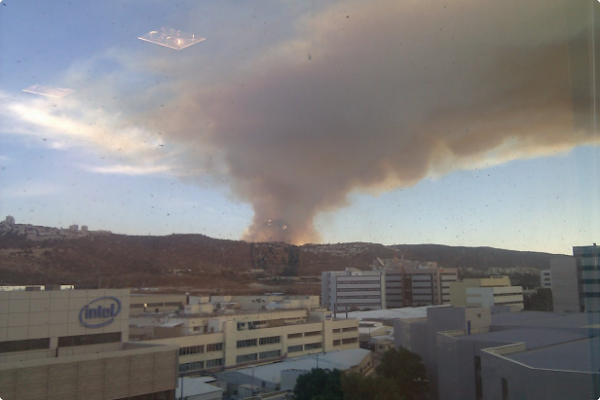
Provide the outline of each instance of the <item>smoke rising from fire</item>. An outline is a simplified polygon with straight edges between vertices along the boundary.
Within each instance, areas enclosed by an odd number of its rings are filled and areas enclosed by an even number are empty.
[[[234,194],[253,205],[255,215],[243,238],[249,240],[284,240],[292,243],[319,242],[320,236],[312,222],[317,214],[348,206],[348,194],[357,190],[376,191],[413,185],[425,177],[442,175],[455,170],[496,165],[510,160],[557,154],[583,144],[598,143],[598,139],[576,121],[589,115],[589,108],[572,106],[583,103],[589,94],[572,85],[572,76],[589,72],[587,63],[574,64],[569,45],[586,39],[585,20],[571,17],[565,0],[503,1],[460,0],[446,3],[426,1],[343,3],[309,15],[298,25],[296,37],[270,48],[209,85],[188,80],[178,86],[179,95],[163,108],[143,116],[170,141],[183,143],[190,149],[180,157],[192,169],[208,168],[206,159],[196,155],[203,151],[214,151],[210,163],[228,177]],[[268,220],[284,221],[286,229],[264,229]]]

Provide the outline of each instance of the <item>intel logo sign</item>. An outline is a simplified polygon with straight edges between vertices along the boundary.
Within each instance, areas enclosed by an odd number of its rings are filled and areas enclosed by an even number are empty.
[[[114,297],[102,297],[94,300],[89,303],[82,308],[79,314],[79,321],[84,327],[91,328],[98,328],[106,326],[112,323],[117,315],[121,312],[121,304],[120,300]],[[97,304],[101,302],[103,304]]]

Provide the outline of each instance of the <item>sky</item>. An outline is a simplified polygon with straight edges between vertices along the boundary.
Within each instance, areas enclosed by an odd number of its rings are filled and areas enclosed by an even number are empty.
[[[426,0],[377,1],[195,1],[109,0],[102,2],[3,0],[0,13],[0,214],[14,216],[18,223],[60,227],[76,224],[123,234],[154,235],[201,233],[215,238],[328,243],[362,241],[390,244],[433,243],[461,246],[482,246],[570,254],[571,247],[599,241],[600,203],[598,133],[589,123],[592,98],[585,30],[586,20],[565,9],[566,0],[494,1],[457,0],[448,4]],[[174,50],[137,39],[164,26],[207,39],[183,50]],[[21,91],[34,84],[73,89],[73,93],[58,100]]]

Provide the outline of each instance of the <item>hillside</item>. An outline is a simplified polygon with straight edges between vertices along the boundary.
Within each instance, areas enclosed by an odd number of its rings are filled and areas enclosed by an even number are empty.
[[[520,271],[534,272],[549,267],[549,260],[557,255],[543,253],[514,251],[484,247],[476,248],[433,245],[402,245],[386,246],[374,243],[312,244],[297,246],[280,243],[252,243],[211,238],[203,235],[131,236],[106,233],[68,239],[32,240],[25,235],[6,230],[0,234],[0,284],[72,283],[87,286],[130,287],[159,286],[231,289],[243,290],[251,284],[258,285],[257,280],[272,277],[314,276],[325,270],[342,270],[349,267],[368,269],[376,257],[384,258],[402,257],[413,260],[436,261],[440,266],[459,268],[463,271],[478,272],[490,274]]]

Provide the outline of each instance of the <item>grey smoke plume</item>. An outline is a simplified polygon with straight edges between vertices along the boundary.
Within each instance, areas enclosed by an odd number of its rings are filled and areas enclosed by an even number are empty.
[[[299,26],[298,36],[245,63],[234,73],[208,87],[187,81],[179,89],[181,93],[165,111],[152,113],[153,124],[166,133],[169,140],[183,142],[191,148],[214,148],[223,171],[230,177],[234,194],[254,205],[255,219],[243,238],[250,240],[282,240],[294,243],[314,242],[320,239],[312,221],[317,214],[348,205],[348,194],[356,190],[377,191],[411,185],[428,176],[448,173],[454,170],[494,165],[515,159],[557,154],[582,144],[599,143],[586,124],[577,124],[576,120],[589,121],[589,78],[573,85],[573,78],[588,74],[586,2],[557,0],[499,1],[465,0],[445,2],[423,0],[395,2],[366,2],[354,6],[336,5],[306,18]],[[185,160],[191,165],[207,166],[190,151]],[[577,61],[570,52],[577,47],[580,52]],[[277,220],[277,226],[265,225],[267,220]]]

